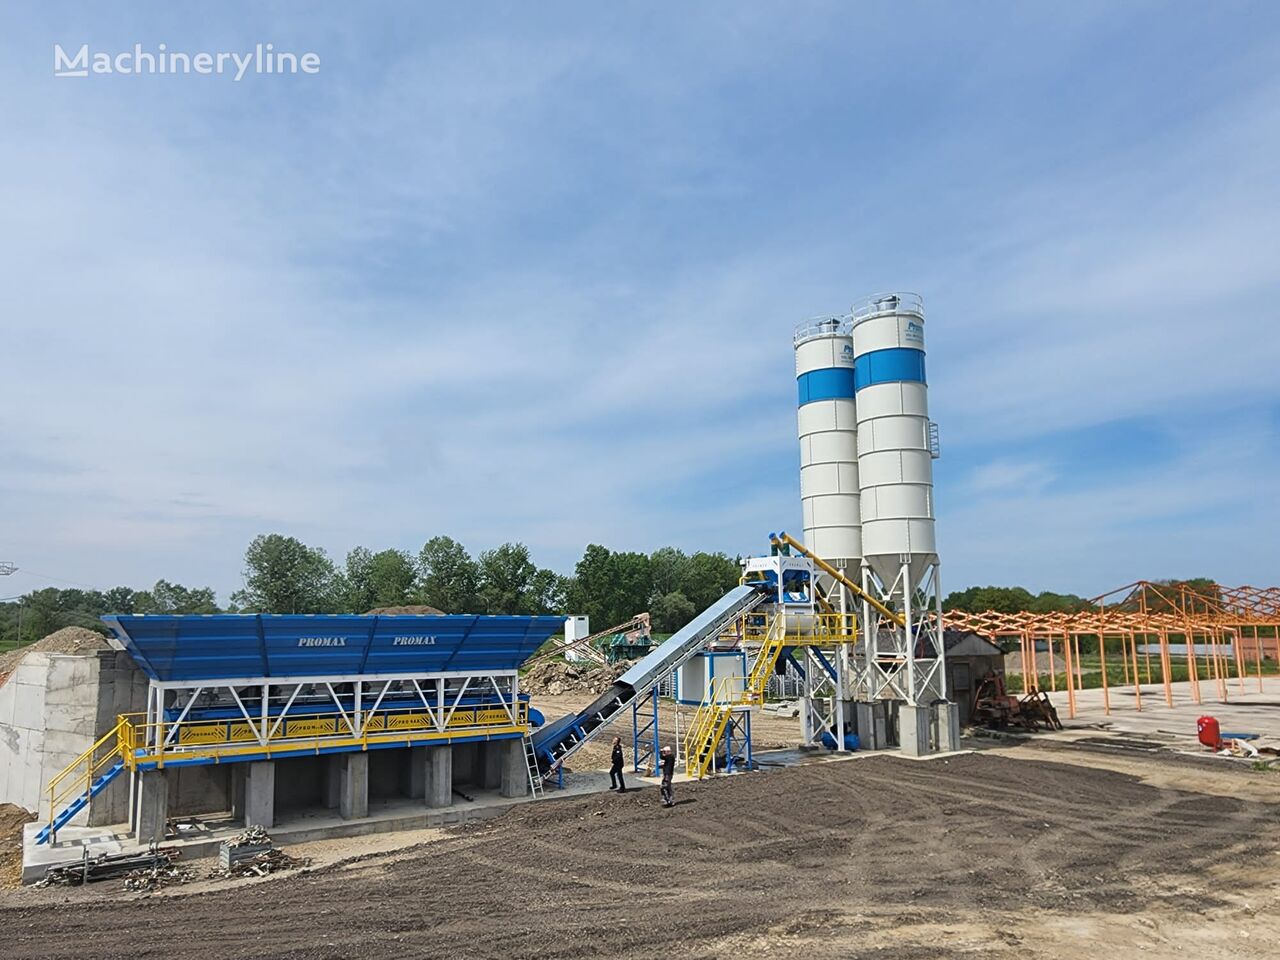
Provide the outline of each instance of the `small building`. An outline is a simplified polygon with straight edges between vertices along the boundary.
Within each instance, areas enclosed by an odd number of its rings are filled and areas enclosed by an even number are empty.
[[[944,639],[948,688],[952,701],[959,705],[960,722],[965,725],[971,722],[975,694],[982,679],[989,672],[1004,676],[1004,653],[996,643],[972,631],[956,630],[945,630]]]

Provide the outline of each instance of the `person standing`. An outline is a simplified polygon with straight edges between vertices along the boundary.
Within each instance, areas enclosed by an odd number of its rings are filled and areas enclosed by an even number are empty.
[[[663,807],[671,807],[675,806],[672,783],[675,765],[675,756],[670,746],[664,746],[661,751],[660,759],[661,781],[661,798]]]
[[[616,789],[621,793],[626,792],[622,771],[624,763],[624,755],[620,737],[614,737],[612,745],[610,775],[611,783],[610,790]]]

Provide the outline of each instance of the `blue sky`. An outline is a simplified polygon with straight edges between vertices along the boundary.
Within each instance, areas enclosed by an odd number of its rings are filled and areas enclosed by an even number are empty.
[[[1212,576],[1226,583],[1280,583],[1274,498],[1280,471],[1280,219],[1280,6],[1270,3],[860,3],[647,5],[228,4],[49,4],[3,15],[0,277],[0,558],[21,564],[3,595],[63,580],[96,586],[170,579],[236,589],[244,546],[256,532],[289,532],[340,557],[352,545],[415,547],[444,532],[477,549],[521,539],[542,563],[568,572],[585,544],[759,552],[770,529],[799,529],[792,326],[882,289],[916,290],[926,299],[932,414],[941,425],[943,457],[935,466],[945,584],[1008,583],[1093,594],[1141,577]],[[250,50],[258,41],[322,58],[318,76],[53,78],[53,43],[72,49]]]

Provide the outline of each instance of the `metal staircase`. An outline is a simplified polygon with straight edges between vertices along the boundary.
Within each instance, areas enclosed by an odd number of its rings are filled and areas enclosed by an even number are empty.
[[[38,846],[56,840],[56,833],[89,804],[90,800],[106,789],[125,768],[123,748],[124,742],[122,734],[128,722],[122,719],[113,729],[104,735],[52,780],[48,788],[50,820],[37,834],[35,841]]]
[[[746,678],[725,677],[714,680],[695,714],[683,744],[686,772],[690,777],[699,779],[714,771],[717,750],[735,711],[758,705],[763,702],[765,687],[786,644],[786,616],[775,616],[771,622]]]

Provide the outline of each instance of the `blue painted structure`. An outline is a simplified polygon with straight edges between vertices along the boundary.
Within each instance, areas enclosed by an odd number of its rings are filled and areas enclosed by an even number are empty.
[[[549,637],[563,628],[564,616],[387,615],[252,615],[188,616],[103,616],[137,664],[150,678],[164,682],[194,682],[233,679],[404,674],[417,676],[452,672],[477,674],[518,669]]]
[[[880,383],[901,382],[912,382],[927,383],[925,371],[925,354],[923,350],[906,347],[896,347],[871,352],[861,355],[855,360],[854,375],[854,386],[857,391]]]

